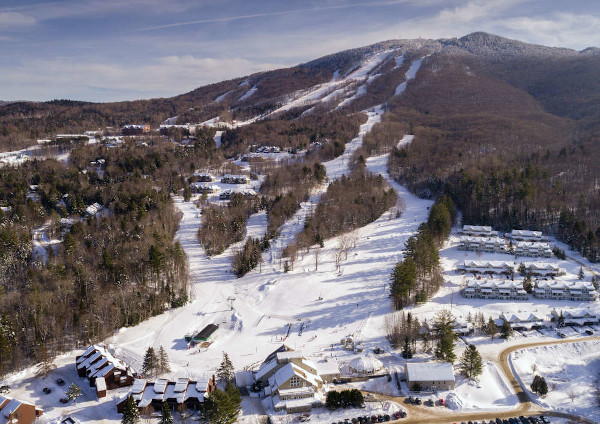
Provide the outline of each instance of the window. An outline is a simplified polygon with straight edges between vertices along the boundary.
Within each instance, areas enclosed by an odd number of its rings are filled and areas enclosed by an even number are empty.
[[[299,387],[301,383],[301,381],[299,377],[297,376],[293,376],[290,380],[290,387]]]

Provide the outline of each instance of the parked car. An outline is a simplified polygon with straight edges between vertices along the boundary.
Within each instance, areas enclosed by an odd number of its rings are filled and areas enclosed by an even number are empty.
[[[59,386],[63,386],[65,385],[65,381],[61,378],[58,378],[56,381],[56,382]]]
[[[61,398],[60,397],[60,402],[64,404],[68,403],[69,402],[69,398],[65,397]]]
[[[421,405],[422,402],[421,399],[417,397],[414,402],[417,405]]]
[[[3,385],[1,386],[0,387],[0,394],[5,394],[10,392],[10,387],[7,385]]]
[[[425,401],[424,404],[429,407],[433,407],[434,405],[434,404],[433,400],[429,399]]]
[[[50,394],[52,390],[48,387],[44,387],[43,389],[43,393],[46,394]]]

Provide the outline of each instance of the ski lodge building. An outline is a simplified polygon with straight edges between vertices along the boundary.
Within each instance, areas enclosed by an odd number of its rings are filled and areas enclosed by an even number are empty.
[[[455,388],[455,381],[452,364],[447,362],[440,363],[426,362],[409,362],[405,364],[405,373],[409,391],[428,391],[451,390]]]
[[[458,249],[460,250],[482,252],[500,253],[504,253],[506,251],[506,247],[505,240],[499,237],[484,237],[464,236],[460,238]]]
[[[266,358],[255,375],[255,381],[264,387],[264,395],[270,397],[269,407],[276,411],[284,410],[288,413],[305,412],[322,405],[322,398],[319,392],[324,382],[332,381],[340,376],[339,369],[335,360],[321,364],[317,364],[307,359],[299,352],[293,350],[285,345],[282,346]]]

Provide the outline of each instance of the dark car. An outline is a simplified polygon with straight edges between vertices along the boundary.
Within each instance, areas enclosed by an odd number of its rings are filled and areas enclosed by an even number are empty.
[[[371,422],[374,423],[378,422],[378,417],[376,415],[372,415],[371,418]]]
[[[46,394],[50,394],[52,390],[48,387],[44,387],[43,389],[43,393]]]
[[[61,398],[60,397],[60,402],[64,404],[68,403],[69,402],[69,398],[65,397]]]
[[[386,414],[384,416],[384,421],[386,421],[386,422],[391,420],[391,419],[390,415]]]
[[[434,401],[430,399],[429,399],[425,401],[424,404],[429,407],[433,407],[434,405]]]
[[[421,405],[422,402],[420,398],[415,398],[414,404],[415,403],[417,405]]]
[[[65,381],[61,378],[58,378],[56,381],[56,382],[59,386],[63,386],[65,385]]]
[[[10,387],[7,385],[2,385],[4,386],[0,386],[0,392],[1,394],[5,394],[10,392]]]

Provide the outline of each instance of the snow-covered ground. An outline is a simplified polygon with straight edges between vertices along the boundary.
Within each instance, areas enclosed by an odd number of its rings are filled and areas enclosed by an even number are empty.
[[[422,62],[425,57],[423,57],[413,62],[407,71],[405,75],[406,80],[397,86],[395,92],[395,96],[401,95],[405,91],[407,83],[412,79],[414,79],[417,73],[421,66]]]
[[[600,367],[600,340],[552,345],[519,350],[511,354],[510,359],[512,365],[524,385],[529,390],[535,374],[545,377],[549,390],[547,396],[542,399],[528,390],[528,395],[542,406],[558,411],[571,413],[597,420],[600,416],[600,408],[598,404],[596,391],[598,390]]]

